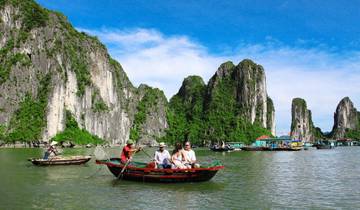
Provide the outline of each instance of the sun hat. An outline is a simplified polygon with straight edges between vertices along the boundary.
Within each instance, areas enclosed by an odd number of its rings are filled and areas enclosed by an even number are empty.
[[[164,142],[160,142],[159,145],[159,147],[165,147],[166,146]]]
[[[134,141],[130,139],[125,143],[127,144],[131,144],[129,145],[134,144]]]
[[[53,146],[59,143],[56,141],[52,141],[50,145]]]

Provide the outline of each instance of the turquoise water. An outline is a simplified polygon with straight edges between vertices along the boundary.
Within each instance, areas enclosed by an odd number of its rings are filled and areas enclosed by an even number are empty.
[[[332,150],[313,150],[294,152],[246,152],[216,153],[203,149],[196,150],[198,158],[203,161],[218,159],[222,161],[226,168],[218,173],[211,181],[200,183],[170,184],[155,184],[132,182],[123,180],[119,181],[114,185],[114,177],[105,167],[94,164],[94,160],[83,166],[69,166],[37,167],[28,162],[27,158],[41,156],[41,149],[0,149],[0,209],[157,209],[282,209],[360,209],[360,147],[339,147]],[[92,153],[93,149],[70,149],[63,152],[67,154],[80,154],[87,155]],[[134,159],[145,162],[148,158],[140,152]],[[113,156],[118,156],[120,148],[107,150]],[[152,153],[152,149],[147,149],[147,153]]]

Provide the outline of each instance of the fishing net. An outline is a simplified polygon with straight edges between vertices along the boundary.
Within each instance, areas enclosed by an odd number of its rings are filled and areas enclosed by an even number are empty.
[[[103,147],[99,145],[95,147],[94,154],[96,159],[99,160],[110,160],[108,153],[106,153]]]

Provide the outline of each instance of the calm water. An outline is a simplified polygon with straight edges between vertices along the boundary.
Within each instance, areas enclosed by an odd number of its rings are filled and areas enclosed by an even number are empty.
[[[180,184],[151,184],[126,181],[120,181],[113,187],[114,176],[103,166],[93,177],[87,178],[98,170],[100,166],[94,164],[94,160],[83,166],[36,167],[26,160],[31,157],[38,157],[41,153],[41,149],[0,149],[0,209],[156,209],[238,209],[242,208],[251,209],[360,209],[360,147],[339,147],[332,150],[312,150],[296,152],[247,152],[215,153],[202,149],[196,151],[198,159],[205,161],[211,159],[220,159],[225,165],[225,170],[221,171],[209,182]],[[63,151],[68,154],[91,154],[93,149],[74,149]],[[138,153],[135,159],[140,160],[148,160],[144,154]],[[112,149],[108,151],[113,155],[118,155],[119,149]]]

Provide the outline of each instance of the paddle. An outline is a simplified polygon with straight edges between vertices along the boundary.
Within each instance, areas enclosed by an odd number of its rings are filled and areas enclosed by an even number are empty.
[[[125,164],[121,171],[118,175],[115,181],[114,181],[113,185],[114,187],[119,179],[120,181],[120,176],[122,179],[122,176],[128,165],[131,161],[130,157]],[[132,156],[133,158],[135,155],[138,151],[138,150],[134,152]]]

